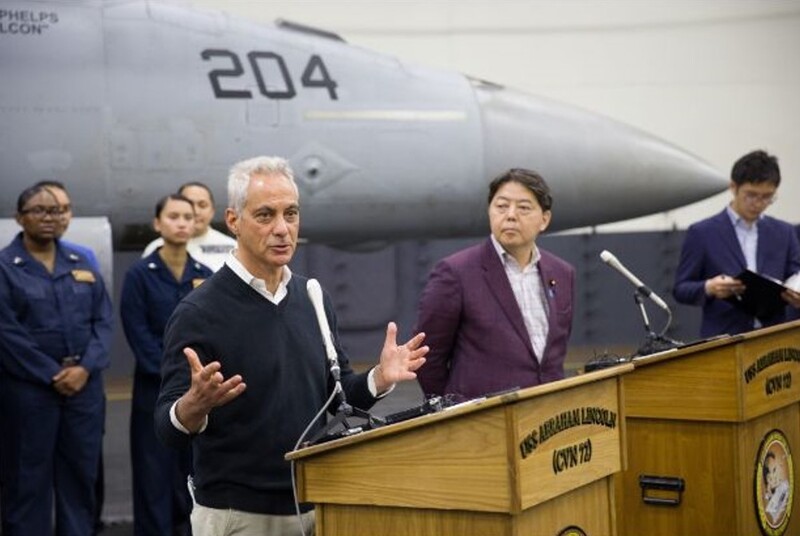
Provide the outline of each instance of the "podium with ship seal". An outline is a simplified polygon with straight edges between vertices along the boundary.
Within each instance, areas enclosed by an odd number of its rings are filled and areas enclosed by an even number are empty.
[[[317,536],[415,536],[433,534],[439,536],[539,534],[556,536],[562,534],[616,535],[613,476],[624,466],[624,418],[620,396],[620,378],[634,368],[629,364],[493,397],[470,401],[431,414],[290,452],[286,457],[295,462],[299,501],[315,503]]]
[[[800,535],[795,488],[794,454],[800,450],[800,322],[793,322],[723,338],[634,360],[635,370],[622,378],[626,420],[628,467],[616,479],[617,514],[620,534],[631,536],[642,534],[645,527],[647,535],[760,535],[769,536]]]

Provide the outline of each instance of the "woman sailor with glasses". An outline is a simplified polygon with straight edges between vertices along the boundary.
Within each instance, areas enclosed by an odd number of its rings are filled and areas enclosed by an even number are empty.
[[[110,300],[99,272],[79,253],[58,239],[62,209],[53,193],[45,186],[33,186],[18,197],[16,220],[23,230],[0,253],[0,497],[3,535],[54,534],[50,513],[55,505],[55,535],[92,534],[96,509],[94,489],[101,443],[104,414],[102,372],[108,365],[112,331],[112,310]]]

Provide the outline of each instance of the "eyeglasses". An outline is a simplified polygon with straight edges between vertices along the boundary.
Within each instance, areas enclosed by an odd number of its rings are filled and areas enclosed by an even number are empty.
[[[46,215],[56,217],[60,216],[66,212],[63,207],[57,205],[48,207],[37,205],[26,209],[20,210],[20,215],[30,214],[38,218],[42,218]]]
[[[762,204],[769,205],[773,203],[777,200],[777,194],[773,193],[767,194],[759,194],[755,192],[746,191],[742,193],[746,202],[753,203],[757,203]]]

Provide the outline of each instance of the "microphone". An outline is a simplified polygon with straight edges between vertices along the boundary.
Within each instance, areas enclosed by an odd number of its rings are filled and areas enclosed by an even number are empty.
[[[629,280],[636,288],[637,292],[653,301],[657,306],[669,313],[670,309],[664,301],[624,266],[613,254],[604,249],[600,254],[600,258],[607,264]]]
[[[338,356],[333,341],[331,332],[324,308],[322,290],[318,281],[312,278],[307,281],[307,292],[310,300],[315,311],[326,351],[331,373],[335,381],[338,383],[340,379],[340,367],[338,361]]]
[[[340,367],[337,353],[324,308],[322,290],[318,281],[312,278],[307,281],[307,292],[315,312],[324,344],[330,369],[331,376],[334,381],[334,390],[325,406],[326,408],[334,399],[339,404],[334,417],[328,420],[309,442],[313,445],[318,442],[347,436],[363,431],[365,426],[369,429],[381,426],[385,423],[384,419],[372,416],[368,412],[352,406],[347,402],[345,393],[340,380]],[[367,424],[361,426],[351,427],[347,420],[351,415],[367,420]],[[333,428],[340,425],[344,427],[343,431],[336,433],[330,432]],[[318,418],[319,413],[312,423]]]

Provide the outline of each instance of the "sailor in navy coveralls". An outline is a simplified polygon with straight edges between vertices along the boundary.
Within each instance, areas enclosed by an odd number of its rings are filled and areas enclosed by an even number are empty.
[[[164,332],[167,322],[178,303],[196,287],[213,274],[211,270],[191,257],[186,250],[194,229],[194,209],[191,200],[179,194],[173,194],[160,199],[156,206],[153,226],[163,239],[163,246],[134,263],[126,273],[120,301],[120,315],[127,340],[136,360],[130,428],[130,441],[133,481],[134,519],[134,536],[186,536],[191,534],[190,519],[192,504],[187,485],[187,477],[191,474],[191,449],[172,449],[162,444],[156,437],[153,414],[160,387]]]
[[[111,303],[101,276],[83,254],[59,241],[57,235],[61,208],[53,194],[46,187],[38,186],[24,191],[18,199],[16,220],[23,229],[0,254],[0,453],[0,481],[2,485],[2,531],[4,536],[53,534],[51,515],[55,498],[56,535],[88,535],[93,533],[96,506],[94,490],[104,423],[104,394],[101,371],[108,366],[112,331],[112,312]]]

